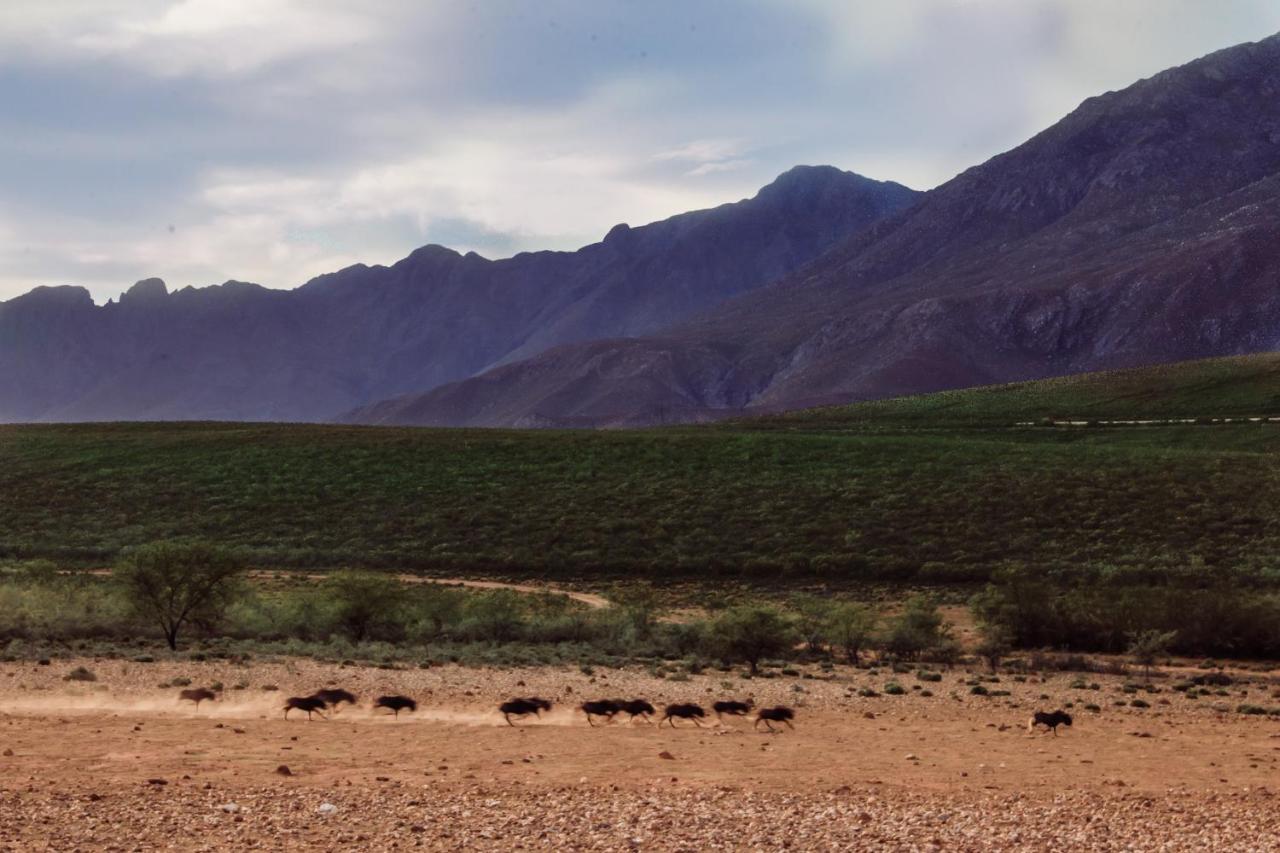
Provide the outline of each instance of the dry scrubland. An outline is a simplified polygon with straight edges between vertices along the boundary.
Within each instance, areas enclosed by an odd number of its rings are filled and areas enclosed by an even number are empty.
[[[1276,688],[1267,674],[1196,699],[1169,688],[1187,672],[1153,681],[1159,692],[1123,693],[1132,677],[1084,675],[1098,689],[1072,687],[1078,673],[1048,673],[984,684],[1009,696],[973,696],[964,669],[943,671],[939,683],[888,670],[803,670],[812,676],[746,680],[720,671],[675,682],[628,670],[430,668],[393,670],[292,661],[273,663],[152,663],[86,659],[0,666],[0,849],[110,850],[361,845],[370,849],[937,849],[992,850],[1096,849],[1257,850],[1278,845],[1280,818],[1272,792],[1280,762],[1280,721],[1235,713],[1240,702],[1270,703]],[[641,695],[657,703],[750,695],[761,705],[784,701],[798,708],[797,731],[773,735],[753,731],[748,720],[679,729],[621,722],[592,729],[570,706],[586,698]],[[355,689],[367,704],[323,720],[281,719],[282,698],[333,683]],[[178,676],[246,687],[196,711],[156,685]],[[550,716],[512,729],[492,709],[499,700],[519,694],[543,694],[558,703]],[[1077,724],[1058,737],[1026,734],[1030,711],[1074,702]],[[405,692],[423,701],[420,713],[394,720],[367,711],[368,699],[381,692]],[[96,683],[65,682],[74,665],[94,671]],[[904,695],[883,695],[891,680],[904,686]]]

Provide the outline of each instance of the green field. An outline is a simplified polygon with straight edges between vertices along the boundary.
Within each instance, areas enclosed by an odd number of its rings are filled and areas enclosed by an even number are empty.
[[[849,406],[805,410],[756,421],[755,428],[864,428],[876,425],[956,428],[960,426],[1002,427],[1021,422],[1052,420],[1091,420],[1280,417],[1280,352],[1087,374],[870,402]]]
[[[260,566],[366,566],[455,573],[574,577],[635,576],[811,576],[850,581],[974,582],[1009,564],[1082,579],[1245,578],[1262,585],[1280,580],[1274,556],[1280,552],[1280,424],[1254,423],[1074,427],[1014,426],[1042,420],[1280,415],[1280,357],[1267,355],[866,404],[717,426],[625,432],[527,432],[224,424],[0,426],[0,558],[49,558],[68,564],[106,564],[131,545],[174,537],[197,537],[241,549]]]

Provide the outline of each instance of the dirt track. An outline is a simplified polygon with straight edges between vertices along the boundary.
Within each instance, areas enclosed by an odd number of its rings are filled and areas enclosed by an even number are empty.
[[[84,661],[0,666],[0,849],[216,849],[227,846],[343,846],[503,849],[622,849],[875,848],[1032,849],[1159,849],[1263,849],[1274,845],[1280,822],[1271,793],[1280,763],[1280,721],[1213,709],[1247,700],[1267,705],[1271,689],[1251,686],[1248,695],[1190,700],[1178,693],[1143,694],[1152,708],[1118,707],[1120,680],[1089,675],[1101,691],[1068,689],[1074,675],[1052,675],[1045,684],[1001,682],[1011,697],[971,697],[957,672],[923,685],[912,676],[842,670],[830,681],[790,678],[745,681],[721,672],[678,683],[624,670],[586,676],[576,670],[358,669],[297,662],[249,666]],[[701,729],[618,723],[593,729],[569,707],[587,697],[644,695],[655,704],[750,694],[761,704],[787,701],[799,709],[796,732],[757,734],[744,720]],[[360,707],[317,722],[280,718],[282,698],[338,683],[368,699],[380,692],[407,692],[424,702],[419,714],[394,720]],[[1070,701],[1099,703],[1102,713],[1079,712],[1076,726],[1060,737],[1026,734],[1029,711]],[[249,684],[197,712],[155,685],[180,674],[200,683]],[[498,700],[520,694],[541,694],[558,702],[553,714],[515,729],[492,710]],[[849,688],[882,687],[894,678],[913,695],[858,698]],[[100,676],[95,684],[66,683],[60,676],[80,662]]]

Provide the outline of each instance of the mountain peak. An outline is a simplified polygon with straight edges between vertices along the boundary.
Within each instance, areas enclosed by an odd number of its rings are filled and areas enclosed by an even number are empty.
[[[125,292],[121,296],[120,300],[122,304],[126,302],[135,303],[162,299],[168,296],[168,288],[162,279],[153,277],[138,281]]]
[[[759,190],[755,199],[775,204],[812,204],[815,199],[830,193],[871,192],[874,197],[891,198],[903,204],[916,193],[903,185],[890,181],[881,182],[852,172],[828,165],[797,165],[782,173],[770,183]]]
[[[28,292],[0,305],[6,304],[15,305],[23,304],[45,306],[85,306],[92,307],[94,303],[91,295],[87,289],[80,286],[63,285],[59,286],[37,286]]]

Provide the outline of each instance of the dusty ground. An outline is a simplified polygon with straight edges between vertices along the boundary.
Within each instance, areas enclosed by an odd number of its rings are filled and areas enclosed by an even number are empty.
[[[1280,810],[1271,790],[1280,787],[1280,719],[1236,714],[1237,704],[1280,705],[1271,682],[1229,687],[1227,695],[1190,699],[1158,680],[1159,693],[1123,694],[1119,677],[1084,675],[1101,689],[1071,689],[1074,673],[986,685],[1012,692],[1008,697],[972,696],[957,669],[938,683],[919,682],[914,675],[842,669],[821,678],[743,679],[719,671],[676,683],[635,671],[429,669],[383,670],[312,663],[152,663],[84,660],[0,666],[0,850],[113,850],[262,848],[674,849],[1237,850],[1280,849]],[[784,702],[798,708],[797,729],[770,736],[740,720],[699,728],[618,723],[592,728],[568,707],[586,698],[644,695],[656,704],[750,695],[760,704]],[[366,704],[323,720],[281,719],[282,699],[332,683],[360,693]],[[557,701],[552,714],[512,729],[492,710],[500,699],[531,693]],[[228,686],[221,700],[195,710],[158,685],[177,676]],[[1077,724],[1058,737],[1028,734],[1024,723],[1032,710],[1052,708],[1074,701]],[[368,699],[382,692],[404,692],[422,700],[422,710],[397,720],[367,711]],[[858,697],[858,687],[881,689],[892,679],[909,690],[906,696]],[[62,677],[76,664],[93,670],[97,683],[67,682]],[[1136,698],[1150,702],[1148,709],[1115,705]]]

